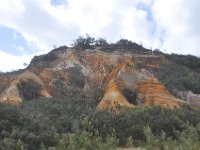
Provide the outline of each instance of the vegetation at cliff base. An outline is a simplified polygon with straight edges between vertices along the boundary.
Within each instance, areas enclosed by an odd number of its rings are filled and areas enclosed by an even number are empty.
[[[195,110],[187,106],[175,110],[156,107],[136,107],[133,109],[126,110],[119,114],[114,114],[107,112],[97,112],[95,109],[95,104],[92,99],[84,98],[78,95],[74,96],[75,97],[66,96],[62,99],[39,99],[32,101],[26,101],[17,107],[4,104],[0,104],[0,148],[4,150],[22,150],[26,149],[31,150],[46,149],[50,150],[55,149],[63,150],[68,149],[72,150],[83,149],[93,150],[94,149],[116,149],[120,147],[138,147],[150,149],[192,149],[200,149],[200,119],[199,110]]]

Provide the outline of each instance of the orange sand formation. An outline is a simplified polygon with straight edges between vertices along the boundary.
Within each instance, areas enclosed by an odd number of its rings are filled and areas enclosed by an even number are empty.
[[[110,83],[109,83],[104,96],[101,101],[97,107],[97,110],[106,110],[111,111],[118,112],[121,107],[128,107],[130,108],[135,106],[131,104],[130,104],[126,98],[122,94],[118,88],[114,80],[111,80]]]
[[[176,98],[171,94],[170,93],[162,84],[155,80],[146,80],[144,81],[139,83],[139,87],[140,97],[144,102],[144,104],[148,106],[151,105],[159,105],[165,107],[175,108],[176,107],[180,107],[180,106],[183,102],[180,100]]]
[[[163,56],[137,55],[116,52],[110,53],[103,52],[98,50],[89,50],[83,51],[79,53],[74,50],[69,48],[62,52],[56,51],[54,55],[56,55],[56,60],[39,63],[41,65],[37,66],[33,65],[27,68],[23,73],[11,76],[11,77],[0,76],[0,82],[2,86],[4,91],[0,93],[0,101],[3,102],[15,104],[21,103],[23,100],[20,96],[19,91],[16,85],[21,81],[31,79],[42,87],[40,93],[45,97],[50,97],[53,92],[53,88],[50,86],[51,82],[57,79],[62,79],[67,84],[70,74],[66,71],[69,67],[78,65],[85,76],[86,85],[91,85],[96,86],[103,85],[104,89],[103,90],[105,95],[101,95],[102,99],[97,107],[97,110],[111,110],[117,112],[119,111],[121,107],[134,107],[134,105],[129,103],[125,96],[124,96],[120,90],[123,85],[128,85],[139,90],[138,97],[145,105],[158,105],[172,108],[179,107],[183,102],[171,95],[169,91],[161,84],[157,81],[153,75],[149,75],[145,69],[149,67],[159,67],[162,62],[168,61]],[[87,89],[90,90],[90,88],[84,88],[83,91],[87,94]],[[140,69],[136,68],[140,65]]]

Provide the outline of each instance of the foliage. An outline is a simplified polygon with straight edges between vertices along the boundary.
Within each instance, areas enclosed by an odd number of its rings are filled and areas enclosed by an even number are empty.
[[[105,150],[114,149],[116,146],[117,148],[117,141],[116,137],[112,136],[110,136],[106,138],[106,142],[104,142],[101,136],[99,136],[98,132],[94,133],[91,133],[87,131],[83,131],[79,134],[71,133],[62,135],[60,140],[57,146],[56,145],[57,149],[75,150],[79,149],[94,150],[92,149],[98,150],[107,149]]]
[[[93,120],[91,120],[93,125],[94,125],[94,128],[98,130],[100,134],[104,137],[108,134],[111,134],[114,128],[116,135],[119,140],[120,145],[126,145],[127,141],[127,139],[131,136],[135,145],[140,145],[143,140],[144,142],[145,136],[143,129],[147,124],[152,130],[152,131],[156,136],[160,136],[163,132],[165,132],[167,137],[172,137],[170,138],[177,139],[178,137],[178,133],[182,132],[187,129],[188,125],[187,122],[189,122],[191,126],[192,126],[196,127],[200,121],[200,117],[197,111],[187,108],[183,108],[175,110],[165,109],[158,107],[146,108],[141,107],[126,111],[116,116],[117,115],[112,115],[104,112],[98,113],[97,113],[91,118],[96,118]]]
[[[80,36],[76,39],[72,45],[73,45],[73,47],[80,49],[80,48],[84,49],[88,49],[92,48],[93,44],[94,46],[95,38],[92,37],[87,34],[86,33],[86,37]]]
[[[170,91],[175,94],[174,91],[187,91],[189,90],[193,92],[193,93],[200,94],[200,84],[199,86],[200,78],[200,73],[199,75],[200,69],[200,58],[194,56],[188,55],[181,55],[175,54],[167,55],[168,54],[164,55],[169,59],[169,61],[161,65],[160,68],[156,69],[154,69],[154,72],[156,76],[168,89]]]
[[[103,48],[100,50],[110,52],[115,51],[128,52],[140,54],[143,54],[151,52],[152,51],[145,48],[140,44],[138,44],[134,42],[130,41],[126,39],[121,39],[115,43],[108,43],[105,38],[101,38],[95,39],[96,38],[89,36],[87,33],[86,36],[80,36],[76,39],[72,45],[75,48],[80,50],[81,48],[82,50],[89,49],[94,49],[95,46]],[[154,54],[162,54],[160,53],[154,52],[156,53]]]
[[[167,149],[173,146],[182,149],[190,148],[197,149],[199,148],[200,134],[200,118],[199,111],[187,106],[188,107],[183,106],[182,108],[173,110],[159,107],[136,107],[132,109],[122,111],[120,114],[114,114],[107,112],[98,112],[95,110],[96,106],[96,102],[92,99],[84,98],[78,94],[71,97],[69,94],[62,98],[44,99],[38,99],[34,101],[24,101],[20,107],[12,106],[4,104],[0,104],[0,149],[13,149],[11,150],[24,149],[34,150],[43,149],[114,149],[118,147],[143,147],[149,149],[155,148],[160,149]]]
[[[101,38],[95,39],[96,38],[89,36],[87,33],[85,37],[84,36],[80,36],[76,39],[72,45],[74,48],[81,49],[91,49],[95,46],[98,46],[105,47],[109,45],[105,38]]]
[[[30,79],[29,79],[26,81],[23,80],[17,84],[17,86],[19,90],[19,92],[22,98],[26,100],[30,100],[38,98],[40,95],[40,93],[41,85],[40,85],[36,82]]]
[[[184,65],[177,64],[171,61],[161,65],[160,68],[156,69],[154,69],[155,76],[173,93],[174,88],[175,89],[181,91],[185,91],[190,90],[195,93],[200,93],[200,75],[199,73],[188,68],[183,66]]]
[[[136,102],[137,96],[137,91],[133,91],[135,90],[133,89],[132,88],[128,86],[124,86],[123,88],[122,86],[122,92],[125,97],[126,97],[129,102],[135,105],[137,104],[137,100]]]
[[[70,93],[67,93],[70,91],[67,89],[67,85],[66,84],[63,80],[59,79],[55,79],[55,80],[52,81],[54,82],[51,82],[53,89],[52,96],[58,98],[64,97],[63,98]]]
[[[95,40],[95,46],[103,46],[104,47],[109,45],[105,38],[97,38],[99,39]]]
[[[145,147],[147,150],[156,149],[161,149],[166,150],[173,149],[190,150],[195,150],[200,148],[200,144],[198,141],[199,139],[198,130],[195,129],[197,128],[191,127],[190,127],[184,131],[180,133],[176,133],[179,135],[177,139],[175,140],[174,141],[171,137],[167,137],[164,131],[161,135],[157,137],[152,133],[151,128],[148,127],[148,126],[144,128],[144,130],[146,141]]]
[[[56,60],[58,58],[56,54],[55,55],[54,50],[52,51],[47,54],[42,55],[38,56],[34,56],[34,57],[31,61],[29,67],[32,67],[37,66],[38,67],[42,65],[42,66],[46,66],[49,65],[49,62],[52,61]]]
[[[133,44],[132,41],[130,41],[126,39],[121,39],[115,43],[118,45],[128,45],[126,46],[131,45]]]
[[[78,65],[75,67],[70,67],[68,70],[70,74],[70,85],[74,87],[76,87],[83,88],[85,84],[85,81],[83,72],[82,72],[80,67]]]
[[[121,52],[122,51],[128,51],[132,53],[142,54],[150,52],[151,51],[145,48],[140,44],[138,44],[129,40],[125,39],[121,39],[115,43],[114,46],[115,48],[119,48]]]
[[[57,48],[56,47],[54,44],[55,47],[51,52],[63,51],[67,49],[68,47],[65,45],[61,46]]]
[[[200,58],[190,55],[184,55],[172,54],[170,55],[166,55],[168,59],[169,59],[177,63],[185,66],[189,68],[197,71],[200,72]]]

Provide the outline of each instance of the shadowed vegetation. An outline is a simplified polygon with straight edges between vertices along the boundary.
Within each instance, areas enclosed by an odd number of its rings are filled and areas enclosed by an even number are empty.
[[[81,98],[78,94],[73,97],[66,97],[63,99],[39,99],[36,101],[25,101],[22,105],[18,107],[0,104],[0,145],[1,149],[27,149],[32,150],[56,148],[57,149],[79,149],[83,148],[88,149],[114,149],[118,147],[129,147],[133,146],[140,147],[156,147],[159,149],[163,147],[169,147],[171,143],[175,147],[180,147],[185,148],[182,146],[200,148],[199,138],[200,140],[200,112],[189,107],[185,107],[173,110],[156,107],[137,107],[124,111],[117,115],[106,112],[95,112],[95,102],[91,99]]]

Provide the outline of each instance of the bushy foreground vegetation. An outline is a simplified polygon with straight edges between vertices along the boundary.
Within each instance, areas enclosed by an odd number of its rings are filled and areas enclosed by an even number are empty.
[[[75,150],[80,149],[93,150],[97,149],[101,150],[125,148],[137,147],[151,149],[199,149],[200,147],[200,112],[189,107],[185,107],[178,109],[171,110],[158,107],[135,107],[134,109],[124,110],[118,115],[106,112],[96,112],[95,109],[96,103],[91,99],[82,98],[77,95],[72,98],[66,96],[64,99],[52,99],[48,100],[44,99],[40,99],[32,101],[26,101],[19,107],[0,104],[0,149],[7,150],[22,150],[26,149],[31,150],[45,149],[52,150],[60,150],[64,149]]]

